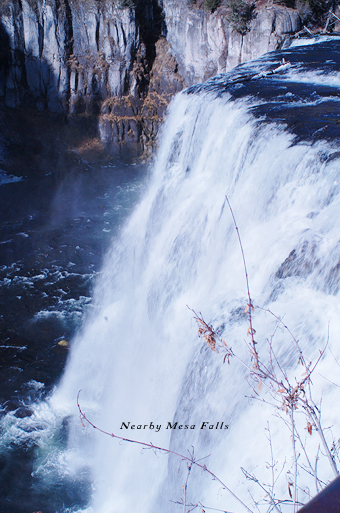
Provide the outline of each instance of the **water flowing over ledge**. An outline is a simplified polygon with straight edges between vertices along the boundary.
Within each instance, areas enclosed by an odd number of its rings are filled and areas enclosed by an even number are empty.
[[[93,312],[72,342],[71,354],[63,379],[48,403],[58,422],[67,420],[68,440],[66,448],[43,449],[37,459],[37,478],[50,480],[61,471],[71,479],[92,483],[89,511],[96,513],[178,511],[180,507],[172,502],[180,500],[187,473],[186,465],[177,459],[123,444],[81,426],[75,401],[80,388],[82,408],[96,425],[115,434],[125,433],[122,423],[149,427],[135,431],[137,439],[185,454],[193,448],[198,459],[210,455],[205,462],[250,508],[263,497],[255,482],[246,481],[241,466],[264,482],[270,480],[268,430],[269,424],[277,473],[284,466],[276,485],[276,495],[289,500],[289,480],[294,464],[291,452],[290,431],[267,403],[245,398],[252,393],[245,370],[232,360],[229,366],[199,338],[187,304],[215,326],[226,341],[244,360],[249,359],[247,345],[246,287],[241,254],[233,221],[224,199],[227,193],[237,220],[246,258],[253,302],[281,316],[300,343],[306,358],[315,361],[325,344],[329,325],[329,351],[321,360],[313,379],[315,401],[322,399],[322,417],[328,439],[339,436],[338,402],[340,390],[329,381],[337,382],[340,353],[336,339],[339,328],[338,305],[340,249],[337,222],[340,216],[338,142],[332,131],[339,119],[336,113],[318,108],[328,99],[338,109],[339,88],[317,83],[321,75],[310,66],[313,80],[300,87],[299,76],[306,74],[302,63],[296,63],[308,50],[299,48],[288,59],[296,67],[280,79],[265,78],[234,89],[202,87],[193,94],[180,93],[173,102],[162,131],[160,146],[146,193],[110,249],[95,291]],[[265,348],[267,338],[275,331],[274,348],[289,377],[299,379],[302,372],[290,340],[267,313],[256,308],[253,318],[259,351]],[[200,503],[225,511],[239,510],[238,504],[213,481],[198,471],[191,471],[186,502]],[[300,469],[301,487],[297,500],[305,502],[317,492],[312,476]],[[321,137],[309,137],[313,108],[319,114],[313,122],[325,125],[323,115],[330,119]],[[324,482],[333,478],[326,461],[320,456],[319,473]],[[318,451],[318,440],[306,432],[306,444],[314,459]],[[285,105],[280,117],[270,101],[264,102],[269,90],[277,92],[275,105]],[[337,48],[323,46],[331,62],[337,62]],[[281,62],[282,54],[270,54],[266,66]],[[192,429],[165,428],[169,423],[196,427]],[[295,112],[292,125],[286,120],[289,106]],[[297,125],[298,111],[311,113],[305,117]],[[259,398],[269,399],[265,391],[258,390]],[[260,511],[267,511],[268,504],[258,503]],[[330,83],[337,71],[329,70]],[[304,428],[305,418],[295,421]],[[162,426],[157,432],[149,424]],[[228,430],[218,429],[223,421]]]

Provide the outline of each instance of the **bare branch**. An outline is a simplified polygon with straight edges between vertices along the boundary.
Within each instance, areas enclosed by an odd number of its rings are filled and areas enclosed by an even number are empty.
[[[292,404],[290,409],[291,427],[291,433],[292,441],[294,469],[293,496],[293,509],[294,513],[296,513],[297,499],[297,471],[298,473],[297,462],[296,448],[295,437],[295,424],[293,414],[294,416],[294,404]]]
[[[319,488],[317,476],[317,465],[319,457],[320,445],[319,443],[318,448],[318,449],[315,460],[315,483],[318,494],[320,490]]]
[[[276,463],[274,463],[273,450],[270,430],[269,421],[267,421],[267,426],[266,430],[268,431],[268,435],[266,435],[269,442],[270,447],[271,459],[271,463],[269,466],[271,469],[272,484],[271,485],[271,493],[273,497],[274,495],[274,491],[275,481],[274,470]]]
[[[320,420],[320,413],[318,416],[316,413],[318,410],[312,398],[310,386],[310,381],[308,388],[309,392],[309,402],[306,398],[303,402],[307,413],[315,426],[319,436],[320,436],[322,444],[331,467],[336,478],[338,476],[339,472],[338,472],[334,458],[328,446]]]
[[[295,344],[299,354],[299,359],[298,362],[305,366],[305,362],[303,354],[301,349],[299,345],[299,342],[288,327],[283,321],[282,318],[273,313],[269,308],[263,308],[257,305],[256,307],[270,314],[275,318],[277,322],[281,324],[286,331],[288,332]]]
[[[281,513],[281,509],[279,509],[276,503],[274,498],[269,490],[265,488],[265,486],[259,482],[259,481],[254,474],[252,474],[247,471],[242,467],[241,468],[241,469],[246,478],[250,480],[255,482],[266,494],[270,499],[271,503],[276,511],[279,513]]]
[[[258,355],[256,347],[256,342],[254,338],[255,331],[253,327],[252,320],[252,311],[254,311],[254,307],[251,299],[248,275],[245,257],[242,243],[235,217],[230,203],[226,194],[225,197],[234,223],[242,255],[243,262],[246,281],[247,292],[248,296],[248,303],[245,312],[248,316],[249,324],[248,334],[250,335],[251,339],[254,360],[255,360],[254,364],[254,368],[258,368]]]
[[[189,477],[192,467],[193,463],[189,462],[191,463],[187,463],[187,466],[188,470],[185,482],[183,486],[183,513],[186,513],[186,504],[187,486]],[[193,509],[189,510],[192,511],[192,510]],[[192,456],[193,458],[193,455]]]
[[[139,445],[143,447],[151,449],[160,451],[166,454],[171,454],[180,458],[184,461],[196,466],[208,474],[221,485],[223,489],[227,490],[249,513],[253,513],[251,509],[224,483],[211,471],[207,468],[205,464],[201,464],[191,456],[189,457],[178,453],[172,450],[157,446],[151,443],[147,443],[136,440],[118,436],[113,433],[110,433],[98,427],[90,421],[80,407],[79,398],[81,390],[79,390],[77,397],[77,404],[82,424],[84,420],[92,427],[96,430],[102,433],[118,440],[127,442]]]
[[[340,388],[340,385],[337,384],[327,378],[320,373],[319,373],[321,377],[333,385],[339,388]]]
[[[340,367],[340,364],[335,357],[330,348],[328,349],[330,353],[333,357],[337,365]]]

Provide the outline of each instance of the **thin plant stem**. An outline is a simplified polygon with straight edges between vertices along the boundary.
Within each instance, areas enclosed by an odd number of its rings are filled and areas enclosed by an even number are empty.
[[[185,482],[183,486],[183,513],[186,513],[186,506],[187,488],[189,476],[192,468],[192,463],[189,463],[188,466],[188,470]]]
[[[241,469],[247,479],[253,481],[259,485],[259,486],[265,493],[268,496],[273,507],[278,513],[281,513],[281,511],[278,507],[276,503],[274,498],[268,489],[265,488],[259,481],[256,477],[256,476],[250,473],[243,468],[241,466]]]
[[[313,422],[316,426],[318,433],[321,439],[322,444],[331,467],[335,477],[337,477],[339,473],[337,469],[336,464],[331,453],[324,435],[323,429],[320,420],[320,416],[316,412],[317,408],[312,398],[310,387],[310,381],[309,384],[309,397],[310,405],[307,400],[305,403],[307,407],[306,410]]]
[[[237,501],[245,508],[248,513],[253,513],[253,511],[223,482],[211,471],[207,468],[205,464],[202,464],[193,458],[193,456],[189,457],[168,449],[155,445],[151,443],[147,443],[132,439],[125,438],[106,431],[100,428],[90,421],[80,407],[79,398],[81,390],[79,390],[77,397],[77,404],[80,415],[81,421],[85,420],[88,424],[96,430],[104,434],[116,439],[130,443],[136,444],[149,449],[158,450],[164,453],[169,454],[179,457],[182,461],[186,461],[193,465],[195,465],[203,471],[208,473],[212,478],[212,479],[217,481],[221,485],[223,489],[227,490],[234,498]]]
[[[292,444],[294,463],[294,473],[293,494],[293,509],[294,513],[296,513],[297,499],[297,473],[298,469],[297,462],[296,448],[295,437],[295,432],[294,411],[294,404],[292,404],[290,409],[291,427]]]
[[[246,283],[248,298],[247,313],[249,321],[249,328],[248,332],[251,338],[253,353],[255,360],[254,367],[258,368],[259,363],[258,359],[258,355],[256,347],[256,342],[254,338],[255,331],[252,324],[252,312],[253,306],[250,294],[249,280],[244,252],[238,226],[230,203],[226,194],[225,197],[230,211],[232,216],[238,239],[243,261]]]
[[[315,482],[317,493],[319,493],[320,489],[319,490],[319,485],[317,477],[317,465],[319,457],[320,445],[319,443],[318,449],[315,460]]]

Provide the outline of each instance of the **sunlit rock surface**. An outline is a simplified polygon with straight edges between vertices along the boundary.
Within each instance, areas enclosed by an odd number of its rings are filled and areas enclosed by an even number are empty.
[[[98,133],[105,147],[111,154],[137,156],[144,152],[144,156],[149,156],[168,104],[173,95],[183,88],[202,81],[218,73],[226,71],[240,63],[257,57],[280,46],[287,36],[300,28],[300,19],[297,12],[284,7],[263,5],[255,9],[249,28],[243,35],[233,29],[227,19],[227,10],[219,9],[213,13],[190,6],[184,0],[136,0],[133,8],[128,7],[128,2],[121,0],[84,0],[4,0],[0,6],[0,96],[6,106],[13,108],[32,108],[36,110],[63,113],[69,116],[99,116]]]
[[[226,11],[221,9],[213,13],[196,9],[189,8],[186,2],[179,0],[164,0],[164,6],[167,28],[167,38],[174,52],[179,64],[179,72],[183,77],[187,86],[204,80],[218,73],[226,71],[241,63],[257,57],[269,51],[277,49],[282,43],[287,35],[300,29],[300,19],[298,13],[292,9],[276,6],[268,8],[264,7],[256,9],[248,32],[244,35],[233,30],[227,20]]]

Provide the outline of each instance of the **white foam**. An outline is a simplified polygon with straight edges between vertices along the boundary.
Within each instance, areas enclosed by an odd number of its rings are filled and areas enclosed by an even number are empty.
[[[290,81],[309,84],[329,86],[333,88],[340,88],[340,72],[325,73],[322,71],[302,71],[293,67],[279,78],[283,81]],[[332,98],[335,101],[334,95]]]
[[[12,175],[8,175],[6,172],[6,171],[0,169],[0,186],[11,183],[13,183],[21,181],[24,178]]]
[[[308,46],[325,42],[330,41],[339,41],[340,37],[334,36],[317,36],[313,37],[301,37],[297,39],[292,40],[291,44],[288,46],[291,48],[303,46]]]
[[[133,438],[167,447],[184,454],[194,446],[196,457],[210,456],[206,464],[251,507],[252,501],[248,489],[260,503],[260,511],[267,511],[268,505],[262,505],[263,494],[254,482],[246,482],[240,467],[253,471],[263,483],[271,478],[267,464],[270,454],[266,430],[269,420],[275,459],[285,468],[276,485],[277,494],[288,499],[287,480],[293,464],[289,430],[265,403],[250,401],[244,397],[252,393],[243,370],[236,361],[223,365],[221,356],[212,352],[198,336],[188,304],[221,330],[225,339],[242,358],[248,359],[246,344],[247,322],[242,315],[247,299],[242,258],[231,215],[225,202],[225,194],[230,199],[242,238],[254,301],[284,316],[285,322],[299,339],[307,358],[315,360],[325,341],[330,320],[330,345],[336,358],[340,358],[337,336],[339,330],[338,301],[339,281],[335,270],[339,260],[337,221],[340,215],[339,174],[336,158],[328,163],[321,157],[331,151],[325,143],[292,145],[292,136],[272,124],[259,127],[249,115],[242,100],[233,105],[228,96],[213,99],[208,95],[180,95],[174,101],[162,132],[162,139],[149,188],[120,236],[108,254],[96,288],[92,314],[73,342],[71,355],[63,380],[51,400],[52,408],[75,413],[68,447],[92,464],[95,488],[92,506],[96,513],[125,513],[135,510],[146,512],[171,512],[175,507],[168,501],[180,499],[187,467],[180,459],[152,453],[80,426],[76,406],[77,392],[82,389],[80,398],[83,409],[100,428],[116,434],[128,434],[121,427],[123,421],[146,425],[152,421],[164,426],[158,433],[147,429],[128,433]],[[323,399],[323,422],[339,435],[339,415],[334,405],[340,402],[339,390],[324,379],[338,372],[332,356],[327,353],[314,376],[315,400]],[[189,481],[188,499],[224,510],[239,510],[239,505],[206,475],[193,471]],[[301,376],[291,339],[279,330],[275,339],[277,353],[282,358],[291,377]],[[195,429],[190,432],[170,432],[164,427],[175,418],[184,423],[227,421],[231,428],[221,436],[219,431]],[[259,347],[267,359],[266,340],[275,329],[275,319],[258,309],[254,317]],[[276,274],[292,251],[303,251],[303,262],[284,279]],[[301,487],[315,493],[314,479],[300,471]],[[319,442],[315,433],[306,441],[314,462]],[[326,460],[320,456],[319,471],[325,481],[332,477]],[[305,434],[303,416],[297,423]],[[299,491],[299,500],[306,500],[307,495]],[[270,399],[263,389],[259,398]]]

